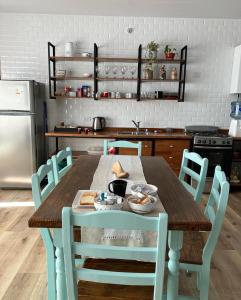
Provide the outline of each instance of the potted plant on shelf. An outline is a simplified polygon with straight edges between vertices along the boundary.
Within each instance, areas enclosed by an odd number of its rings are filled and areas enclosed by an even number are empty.
[[[154,41],[152,41],[148,43],[146,47],[146,55],[148,59],[154,59],[154,61],[157,57],[157,53],[159,46],[159,44]]]
[[[176,52],[176,49],[174,48],[170,48],[167,44],[164,51],[165,55],[165,56],[167,60],[173,60],[175,56]]]

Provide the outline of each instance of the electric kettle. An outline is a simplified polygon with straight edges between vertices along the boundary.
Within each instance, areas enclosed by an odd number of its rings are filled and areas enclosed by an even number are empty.
[[[106,121],[105,123],[105,118],[103,117],[94,117],[93,120],[93,125],[92,127],[93,131],[100,131],[104,129],[105,127]]]

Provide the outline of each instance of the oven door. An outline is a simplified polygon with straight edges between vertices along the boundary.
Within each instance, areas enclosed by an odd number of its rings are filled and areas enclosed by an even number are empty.
[[[222,147],[216,146],[210,146],[194,145],[193,147],[193,151],[197,153],[202,157],[208,159],[209,163],[208,168],[207,177],[212,178],[213,178],[216,165],[220,165],[222,169],[225,173],[227,177],[228,178],[229,178],[231,169],[232,155],[232,147],[228,146],[220,146]]]

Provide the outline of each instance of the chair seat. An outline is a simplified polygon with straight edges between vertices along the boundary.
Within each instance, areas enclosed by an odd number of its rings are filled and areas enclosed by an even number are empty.
[[[132,286],[111,284],[95,283],[96,282],[79,281],[78,286],[78,299],[85,300],[127,300],[148,300],[153,299],[153,292],[154,288],[151,286]],[[109,271],[124,272],[129,272],[152,273],[155,271],[155,264],[136,261],[121,260],[111,259],[86,259],[84,266],[85,268],[101,270]]]
[[[202,265],[203,261],[202,260],[202,256],[203,250],[206,240],[204,233],[200,232],[184,232],[183,243],[183,247],[181,253],[180,262],[183,263],[187,263],[199,265]]]

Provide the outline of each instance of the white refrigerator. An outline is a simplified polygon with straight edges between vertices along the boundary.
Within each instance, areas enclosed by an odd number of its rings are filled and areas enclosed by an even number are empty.
[[[0,80],[0,188],[31,188],[31,176],[36,170],[45,160],[46,156],[45,137],[44,137],[46,125],[46,108],[43,95],[43,86],[35,81],[16,81]]]

